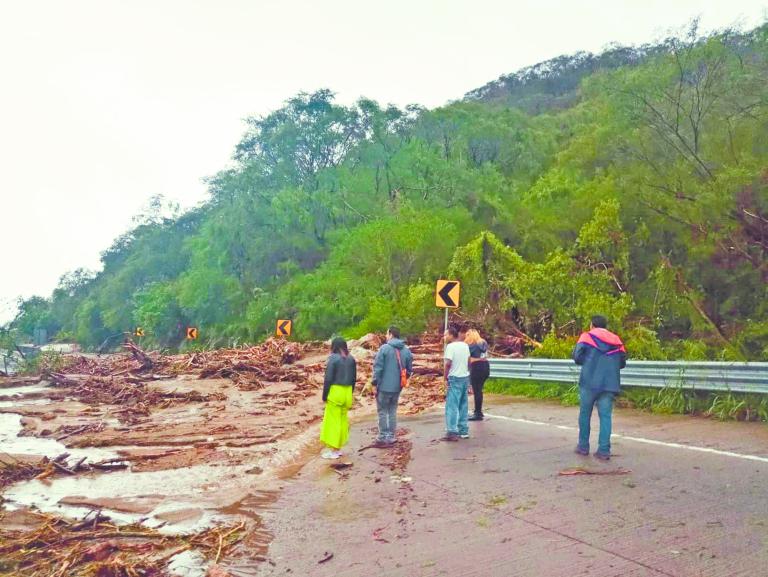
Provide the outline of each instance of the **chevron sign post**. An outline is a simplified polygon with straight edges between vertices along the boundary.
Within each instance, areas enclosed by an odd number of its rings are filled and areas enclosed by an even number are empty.
[[[450,308],[459,308],[460,293],[461,285],[459,281],[442,279],[437,281],[435,294],[436,306],[445,309],[445,323],[444,330],[447,331],[448,327],[448,312]]]
[[[279,319],[276,324],[276,336],[281,338],[285,338],[290,336],[292,331],[292,320]]]
[[[459,281],[447,280],[438,280],[436,287],[436,306],[440,308],[459,308],[460,285],[461,286]]]

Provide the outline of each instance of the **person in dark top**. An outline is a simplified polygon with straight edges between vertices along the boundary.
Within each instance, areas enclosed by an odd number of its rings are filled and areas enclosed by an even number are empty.
[[[347,442],[349,435],[348,411],[353,403],[353,391],[356,380],[356,361],[349,353],[346,341],[342,338],[334,338],[331,345],[331,354],[328,359],[323,388],[322,399],[326,403],[320,438],[327,447],[323,452],[321,456],[328,459],[336,459],[343,455],[340,450]]]
[[[579,426],[579,437],[576,453],[583,455],[589,455],[590,424],[593,407],[597,405],[600,424],[598,446],[595,457],[602,460],[610,460],[610,441],[612,426],[612,413],[614,398],[620,391],[620,370],[626,366],[626,351],[620,337],[607,330],[607,319],[599,314],[592,318],[590,330],[582,334],[573,352],[573,359],[581,368],[579,383],[580,401]]]
[[[477,330],[471,329],[466,334],[465,341],[469,347],[470,353],[470,383],[473,391],[474,405],[474,414],[468,417],[468,421],[482,421],[484,417],[482,410],[483,402],[483,387],[490,374],[490,365],[487,358],[488,350],[488,343],[482,338]]]
[[[386,335],[387,341],[381,347],[375,356],[372,381],[375,388],[379,430],[378,436],[373,446],[384,449],[394,446],[396,440],[397,418],[397,409],[400,394],[407,381],[413,374],[413,356],[400,334],[399,328],[391,325]]]

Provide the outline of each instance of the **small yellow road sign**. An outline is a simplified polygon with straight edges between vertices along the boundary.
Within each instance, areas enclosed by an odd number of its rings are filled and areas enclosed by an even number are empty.
[[[136,327],[134,332],[134,336],[138,337],[142,337],[145,336],[145,332],[143,328],[141,327]]]
[[[282,337],[286,337],[291,335],[292,327],[292,320],[278,320],[276,327],[276,335]]]
[[[441,280],[443,279],[437,281],[435,297],[436,297],[436,306],[440,308],[459,308],[460,286],[460,282],[452,280]]]
[[[196,340],[198,337],[198,328],[196,327],[187,327],[186,332],[186,338],[189,340]]]

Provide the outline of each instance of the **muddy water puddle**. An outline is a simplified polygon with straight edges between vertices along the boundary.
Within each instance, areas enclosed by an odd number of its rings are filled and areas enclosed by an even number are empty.
[[[280,481],[292,476],[317,453],[316,426],[300,434],[277,443],[270,453],[244,464],[201,464],[182,468],[137,472],[128,469],[106,473],[95,472],[73,476],[60,476],[49,479],[24,481],[8,487],[3,495],[6,509],[13,510],[29,508],[77,519],[82,518],[94,509],[101,510],[119,524],[140,523],[166,534],[187,534],[205,529],[216,523],[237,518],[259,519],[258,512],[272,502],[271,492],[277,489]],[[74,449],[50,439],[16,436],[21,429],[21,416],[13,414],[0,414],[0,446],[4,452],[55,456],[65,451],[72,453],[73,457],[88,456],[90,460],[114,458],[129,448],[119,447]]]
[[[118,423],[110,414],[110,407],[97,411],[74,403],[57,405],[57,421],[78,427],[82,422],[102,421],[107,429],[101,436],[75,435],[60,443],[51,438],[21,436],[23,416],[9,411],[28,405],[43,405],[52,401],[39,397],[51,391],[50,387],[34,384],[0,389],[0,426],[0,452],[55,457],[67,451],[70,462],[87,456],[87,463],[123,457],[131,466],[125,470],[80,472],[72,476],[57,474],[46,479],[22,481],[4,488],[2,508],[17,515],[35,511],[76,520],[100,511],[118,525],[139,524],[167,535],[196,534],[218,524],[229,526],[245,521],[247,528],[244,540],[227,553],[223,567],[235,577],[248,577],[258,574],[272,537],[262,523],[262,514],[273,505],[283,484],[319,454],[319,419],[311,402],[289,409],[272,407],[273,401],[245,396],[230,386],[226,387],[229,402],[221,405],[193,403],[153,414],[152,422]],[[171,560],[170,573],[189,577],[205,576],[210,563],[193,549],[177,555]],[[215,410],[232,411],[234,418],[245,413],[247,421],[232,431],[247,439],[261,435],[269,441],[239,446],[219,430],[223,426]],[[168,469],[141,469],[145,465],[161,462],[155,459],[185,449],[191,454],[189,462],[167,458]],[[250,416],[250,405],[270,415],[275,411],[275,419]],[[219,382],[209,384],[192,381],[194,387],[224,389]],[[18,410],[36,423],[40,410]],[[190,443],[181,445],[168,444],[173,434]],[[204,441],[186,432],[183,425],[190,425]],[[88,445],[104,442],[115,443],[97,448]],[[87,445],[79,448],[67,447],[62,443]],[[282,389],[276,387],[268,392],[273,395]],[[129,434],[111,433],[123,429]],[[270,428],[277,419],[280,426]],[[146,438],[147,444],[134,442]]]
[[[261,516],[276,500],[283,480],[293,476],[301,466],[317,455],[316,426],[294,437],[278,442],[270,454],[241,465],[218,464],[198,465],[179,469],[145,472],[119,471],[108,473],[91,473],[74,477],[58,477],[42,481],[35,480],[18,483],[8,488],[4,494],[6,509],[22,511],[32,509],[80,520],[97,509],[119,524],[139,523],[168,535],[193,534],[217,524],[230,524],[245,521],[249,527],[245,539],[229,552],[222,567],[235,577],[251,577],[258,574],[272,538],[264,526]],[[182,577],[205,577],[211,562],[193,549],[174,556],[169,564],[169,574]]]
[[[0,401],[0,413],[4,409],[11,409],[9,410],[17,409],[28,406],[37,405],[43,405],[51,403],[48,399],[44,398],[37,398],[31,399],[23,398],[18,400],[14,400]]]
[[[201,552],[194,550],[188,550],[174,556],[170,561],[168,568],[169,574],[179,577],[206,577],[208,569],[208,562]]]
[[[51,390],[48,383],[43,381],[39,383],[6,387],[0,387],[0,411],[4,409],[12,409],[32,405],[42,405],[47,404],[51,401],[43,396]]]
[[[22,417],[14,413],[0,413],[0,451],[11,454],[45,456],[51,459],[68,451],[75,460],[86,456],[92,462],[118,457],[116,453],[108,448],[90,448],[84,449],[68,448],[54,439],[29,436],[18,436],[23,427],[21,423]]]
[[[72,518],[82,518],[93,509],[101,509],[120,524],[140,523],[168,534],[187,534],[209,527],[216,519],[218,509],[226,505],[238,491],[246,491],[243,483],[245,466],[219,466],[199,465],[180,469],[136,473],[126,470],[109,473],[81,475],[74,477],[57,477],[51,480],[33,480],[15,484],[7,489],[4,495],[7,509],[33,507],[45,513],[53,513]]]
[[[0,400],[5,401],[9,401],[25,397],[37,396],[47,393],[50,389],[49,385],[43,382],[41,383],[28,385],[0,388]]]

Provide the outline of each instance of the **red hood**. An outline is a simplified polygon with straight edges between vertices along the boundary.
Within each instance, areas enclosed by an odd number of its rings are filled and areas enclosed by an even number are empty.
[[[594,339],[598,339],[607,345],[618,348],[619,350],[624,351],[624,346],[619,336],[603,328],[594,328],[587,332],[582,333],[578,342],[587,344],[592,347],[599,348]]]
[[[619,336],[603,328],[594,328],[588,332],[607,344],[615,346],[622,346],[623,344]]]

